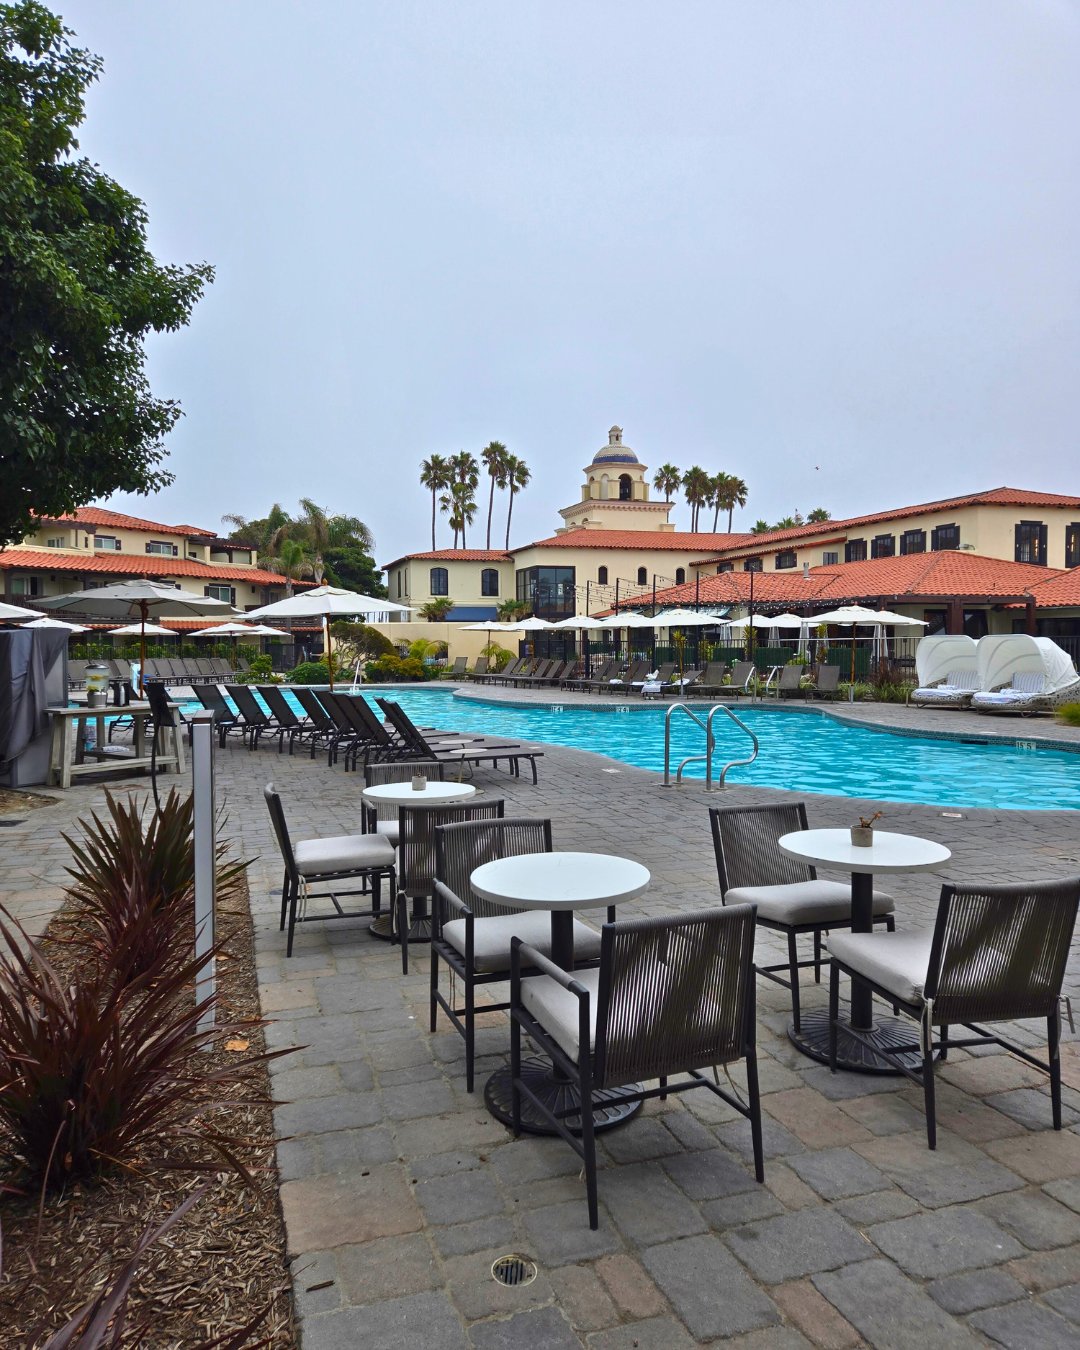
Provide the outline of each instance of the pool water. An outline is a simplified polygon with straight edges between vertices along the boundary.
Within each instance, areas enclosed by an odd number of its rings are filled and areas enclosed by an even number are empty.
[[[727,781],[813,793],[952,807],[1040,810],[1080,809],[1080,753],[1045,747],[1022,748],[1009,741],[976,743],[910,736],[841,723],[824,714],[740,705],[736,713],[759,736],[760,754],[752,765],[730,770]],[[597,752],[617,761],[663,773],[664,706],[587,708],[568,705],[519,706],[454,696],[453,689],[407,686],[378,692],[399,702],[417,724],[541,742]],[[713,722],[716,744],[714,775],[728,760],[747,757],[752,747],[746,734],[720,713]],[[703,753],[704,733],[683,714],[672,718],[672,772],[685,757]],[[705,778],[704,761],[688,765],[684,777]]]

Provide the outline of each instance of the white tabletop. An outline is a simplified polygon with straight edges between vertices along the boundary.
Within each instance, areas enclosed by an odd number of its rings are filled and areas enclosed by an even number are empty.
[[[413,790],[410,781],[383,784],[365,788],[362,795],[365,801],[374,804],[413,807],[433,807],[464,800],[474,796],[477,788],[468,783],[428,780],[423,790]]]
[[[545,852],[504,858],[481,865],[471,873],[471,885],[478,894],[493,903],[516,907],[555,910],[571,910],[606,906],[630,899],[644,892],[651,880],[649,870],[635,861],[609,855],[574,852]]]
[[[883,831],[875,828],[873,832],[873,844],[867,847],[852,846],[849,829],[813,829],[785,834],[778,841],[779,850],[788,857],[852,872],[867,873],[901,872],[933,869],[951,858],[951,851],[939,843],[916,836]]]

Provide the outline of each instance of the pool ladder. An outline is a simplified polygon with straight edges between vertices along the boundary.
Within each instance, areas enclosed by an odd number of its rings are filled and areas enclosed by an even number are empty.
[[[664,787],[681,786],[683,771],[688,764],[704,760],[706,764],[706,791],[722,790],[726,785],[726,775],[731,768],[749,765],[758,757],[760,746],[756,735],[725,703],[711,706],[705,722],[684,703],[672,703],[665,713],[664,770]],[[713,731],[713,719],[720,711],[749,736],[753,746],[752,752],[747,758],[731,760],[723,768],[715,786],[713,782],[713,756],[715,749],[715,737]],[[680,710],[706,732],[706,754],[686,757],[678,766],[673,781],[671,777],[671,720],[674,713]]]

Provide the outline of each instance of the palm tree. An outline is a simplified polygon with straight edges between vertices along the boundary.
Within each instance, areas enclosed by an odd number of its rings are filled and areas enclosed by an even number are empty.
[[[464,450],[451,457],[449,464],[449,485],[452,508],[458,517],[458,528],[461,534],[461,547],[466,545],[465,526],[472,521],[475,515],[475,491],[479,483],[479,466],[475,456]]]
[[[700,466],[693,466],[683,475],[682,482],[686,500],[691,509],[691,532],[697,531],[701,506],[707,502],[711,483],[710,476]]]
[[[821,506],[810,511],[807,517],[807,523],[822,523],[831,520],[831,513],[826,509]]]
[[[481,453],[481,457],[487,468],[490,479],[489,503],[487,521],[486,548],[491,549],[491,531],[495,487],[502,489],[507,488],[507,468],[508,452],[505,444],[492,440]]]
[[[714,509],[712,528],[712,532],[716,534],[719,513],[726,505],[726,490],[731,476],[722,471],[711,477],[708,502]]]
[[[728,515],[727,533],[731,533],[733,512],[735,506],[745,507],[748,495],[747,485],[742,479],[736,476],[722,473],[716,477],[724,480],[722,487],[722,496],[718,502],[721,509],[727,510]]]
[[[653,481],[653,486],[657,491],[662,493],[665,501],[671,501],[677,493],[682,482],[682,473],[678,467],[669,462],[660,466],[654,474]]]
[[[510,533],[513,503],[515,493],[524,490],[531,480],[531,472],[523,459],[509,454],[507,466],[507,482],[509,490],[509,500],[506,530],[505,548],[508,552],[510,545]]]
[[[268,570],[281,574],[285,580],[286,598],[294,594],[294,580],[306,577],[317,577],[316,570],[303,545],[295,539],[285,538],[281,543],[276,557],[271,558],[265,565]]]
[[[776,530],[784,530],[793,528],[797,525],[795,519],[791,516],[785,516],[776,522],[772,528]]]
[[[259,554],[269,557],[275,555],[283,539],[287,538],[294,522],[291,517],[278,503],[273,503],[267,518],[250,520],[238,514],[227,514],[222,516],[222,523],[232,527],[231,539],[255,545]]]
[[[291,536],[306,543],[317,584],[322,584],[325,573],[324,553],[330,548],[352,546],[371,552],[374,547],[374,540],[370,529],[358,517],[339,514],[331,515],[311,499],[301,498],[300,502],[304,515],[291,526]]]
[[[755,534],[760,534],[769,532],[772,527],[763,519],[759,518],[751,528],[750,533]]]
[[[461,529],[461,548],[466,548],[466,526],[472,524],[477,510],[475,498],[473,494],[476,484],[458,481],[451,485],[450,494],[453,505],[452,523],[455,523],[455,538],[457,529]]]
[[[434,552],[436,547],[436,494],[449,486],[449,464],[445,457],[434,454],[422,462],[420,480],[423,486],[431,490],[432,498],[431,535],[431,547]]]

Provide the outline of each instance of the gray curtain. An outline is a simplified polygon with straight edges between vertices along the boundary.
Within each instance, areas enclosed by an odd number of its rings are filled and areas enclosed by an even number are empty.
[[[49,703],[46,685],[46,674],[62,654],[69,634],[41,629],[0,629],[0,763],[15,760],[33,740],[47,731],[48,721],[45,711]]]

